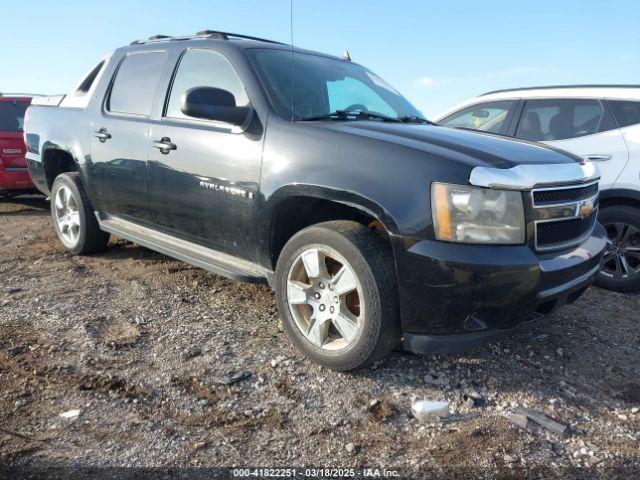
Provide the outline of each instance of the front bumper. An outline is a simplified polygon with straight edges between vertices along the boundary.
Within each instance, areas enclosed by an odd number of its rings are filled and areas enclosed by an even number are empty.
[[[405,348],[415,352],[430,353],[458,352],[467,350],[494,338],[510,334],[543,322],[557,309],[578,299],[590,284],[599,269],[606,242],[604,229],[598,224],[589,238],[576,248],[559,253],[537,255],[527,246],[491,246],[465,245],[424,240],[405,249],[403,242],[397,239],[394,244],[398,272],[400,305]]]
[[[34,190],[35,187],[32,181],[27,167],[10,167],[0,166],[0,191],[11,191]]]

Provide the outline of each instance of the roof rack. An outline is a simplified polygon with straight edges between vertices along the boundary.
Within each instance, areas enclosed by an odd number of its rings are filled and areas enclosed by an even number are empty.
[[[491,91],[484,93],[479,96],[484,96],[492,94],[509,92],[529,90],[563,89],[574,88],[640,88],[640,85],[622,84],[584,84],[582,85],[578,84],[576,85],[563,85],[549,86],[527,87],[523,87],[507,89],[503,89]]]
[[[253,36],[210,30],[204,30],[196,33],[195,35],[181,36],[155,35],[150,37],[146,40],[136,40],[129,45],[136,45],[145,44],[168,41],[174,41],[198,39],[211,39],[228,40],[232,38],[244,39],[282,45],[286,45],[285,43]]]

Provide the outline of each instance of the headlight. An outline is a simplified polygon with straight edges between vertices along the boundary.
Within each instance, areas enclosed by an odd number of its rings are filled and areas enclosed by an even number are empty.
[[[525,240],[525,226],[522,193],[515,191],[499,190],[467,186],[446,184],[434,182],[431,187],[432,212],[436,238],[439,240],[464,243],[508,244],[522,244]]]

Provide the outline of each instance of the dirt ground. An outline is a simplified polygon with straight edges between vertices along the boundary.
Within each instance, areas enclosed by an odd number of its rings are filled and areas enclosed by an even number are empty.
[[[272,292],[268,287],[236,283],[116,238],[107,252],[87,257],[73,257],[65,253],[55,237],[44,199],[0,200],[0,478],[17,478],[30,469],[44,476],[83,472],[91,479],[120,466],[122,475],[160,472],[171,472],[188,479],[212,467],[385,468],[404,478],[442,477],[535,478],[639,478],[640,462],[640,295],[620,295],[592,287],[579,301],[556,314],[552,322],[533,331],[457,356],[420,356],[398,351],[370,369],[349,374],[337,373],[312,365],[293,350],[279,323]],[[524,430],[503,416],[520,405],[544,413],[572,428],[566,439],[534,425]],[[411,415],[411,401],[416,397],[450,402],[453,416],[443,423],[420,423]],[[476,391],[485,399],[479,406],[466,407],[463,395]],[[81,410],[74,419],[59,415],[72,410]]]

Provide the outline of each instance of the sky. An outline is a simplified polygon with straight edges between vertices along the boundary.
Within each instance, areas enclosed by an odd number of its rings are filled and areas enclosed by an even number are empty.
[[[0,91],[56,94],[69,92],[86,71],[106,53],[131,41],[157,34],[185,35],[208,29],[247,34],[290,43],[292,33],[295,46],[337,55],[348,49],[353,61],[366,66],[393,85],[428,117],[433,117],[462,101],[490,90],[526,86],[569,84],[640,84],[640,0],[552,0],[521,1],[341,0],[293,0],[293,17],[289,0],[113,0],[100,2],[83,0],[23,0],[6,2],[0,10],[3,20],[0,29]]]

